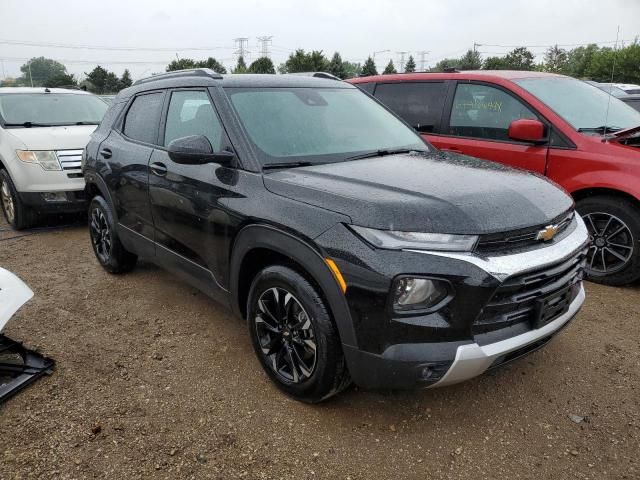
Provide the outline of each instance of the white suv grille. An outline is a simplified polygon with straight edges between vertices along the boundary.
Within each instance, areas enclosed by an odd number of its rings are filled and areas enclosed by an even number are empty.
[[[79,149],[80,150],[60,150],[56,151],[57,156],[62,168],[67,174],[69,178],[82,178],[81,161],[83,150]]]

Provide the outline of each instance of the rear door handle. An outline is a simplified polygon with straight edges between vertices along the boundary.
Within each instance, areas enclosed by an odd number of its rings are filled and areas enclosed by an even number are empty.
[[[155,162],[150,164],[150,168],[153,174],[154,174],[158,176],[165,176],[167,173],[167,168],[165,164],[160,162]]]
[[[111,150],[107,148],[103,148],[100,152],[101,156],[106,159],[111,158],[112,154],[112,152]]]

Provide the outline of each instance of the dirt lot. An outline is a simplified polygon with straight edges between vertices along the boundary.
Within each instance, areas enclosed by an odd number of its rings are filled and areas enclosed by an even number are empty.
[[[213,301],[154,266],[142,264],[133,273],[118,277],[105,273],[93,258],[85,228],[77,227],[7,239],[14,234],[0,231],[0,265],[15,272],[32,287],[36,295],[8,324],[4,333],[56,359],[57,370],[0,407],[0,479],[43,478],[177,479],[182,478],[297,478],[365,479],[380,478],[452,479],[525,478],[640,478],[640,286],[623,289],[588,285],[588,302],[570,327],[546,348],[502,370],[451,388],[409,392],[366,392],[352,388],[333,400],[317,406],[302,405],[285,397],[270,384],[254,357],[244,325]],[[569,415],[586,417],[576,424]]]

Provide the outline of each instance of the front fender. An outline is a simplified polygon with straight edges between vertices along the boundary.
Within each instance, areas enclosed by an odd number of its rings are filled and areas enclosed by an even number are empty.
[[[240,315],[239,300],[239,289],[240,281],[239,274],[243,259],[252,250],[258,248],[269,249],[288,257],[298,264],[302,266],[318,285],[328,303],[343,344],[356,346],[356,338],[354,329],[346,300],[336,281],[335,277],[325,262],[323,256],[317,248],[291,234],[274,227],[265,225],[250,225],[243,228],[236,237],[231,256],[231,267],[230,284],[233,295],[233,310]]]
[[[568,192],[573,195],[582,190],[598,189],[598,188],[618,191],[629,195],[640,201],[640,183],[637,176],[623,171],[600,170],[582,173],[573,177],[564,185]]]

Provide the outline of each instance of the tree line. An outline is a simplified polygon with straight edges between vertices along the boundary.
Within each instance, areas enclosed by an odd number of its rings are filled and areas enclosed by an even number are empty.
[[[547,49],[542,62],[536,63],[534,54],[525,47],[515,48],[503,56],[491,56],[483,58],[480,52],[470,49],[459,58],[446,58],[439,61],[428,72],[441,72],[448,69],[471,70],[523,70],[552,72],[602,82],[609,82],[614,72],[614,81],[640,84],[640,44],[637,40],[623,48],[599,47],[596,43],[567,50],[555,45]],[[266,74],[323,71],[342,79],[379,74],[373,58],[369,56],[364,63],[345,61],[337,51],[329,58],[320,50],[307,51],[299,48],[277,67],[269,57],[258,58],[248,65],[243,57],[239,57],[230,73],[259,73]],[[22,74],[12,85],[55,87],[79,87],[98,94],[114,93],[133,84],[130,73],[126,68],[121,77],[98,65],[80,82],[70,73],[62,63],[43,57],[29,59],[20,69]],[[203,60],[182,58],[171,61],[165,68],[166,72],[192,68],[209,68],[221,74],[227,74],[227,68],[213,56]],[[409,56],[402,70],[406,73],[415,72],[417,68],[414,56]],[[386,74],[399,73],[391,59],[381,73]]]

